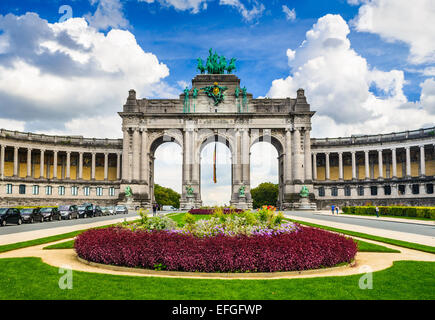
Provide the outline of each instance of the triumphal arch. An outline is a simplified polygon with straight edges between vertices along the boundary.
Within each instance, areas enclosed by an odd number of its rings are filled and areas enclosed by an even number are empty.
[[[231,73],[235,67],[235,59],[231,59],[228,66],[224,57],[220,57],[211,51],[206,63],[198,58],[198,70],[202,73],[196,75],[192,81],[191,88],[187,87],[178,99],[137,99],[135,90],[130,90],[127,102],[119,114],[122,118],[123,139],[121,197],[135,205],[149,207],[154,202],[154,155],[157,148],[165,142],[175,142],[182,147],[182,193],[180,201],[181,210],[202,206],[201,194],[200,155],[202,150],[208,143],[221,142],[228,146],[231,153],[231,176],[232,186],[231,205],[240,208],[252,208],[252,201],[250,190],[250,147],[260,141],[270,142],[278,151],[279,192],[278,207],[283,208],[296,208],[300,202],[300,192],[303,186],[307,187],[310,193],[310,198],[314,200],[310,143],[311,119],[314,113],[307,102],[303,88],[296,92],[296,98],[276,99],[254,99],[245,87],[241,87],[240,80],[237,76]]]

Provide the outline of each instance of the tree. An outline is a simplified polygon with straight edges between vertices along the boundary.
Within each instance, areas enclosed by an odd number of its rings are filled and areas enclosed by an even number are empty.
[[[176,192],[170,188],[166,188],[161,186],[157,184],[155,184],[154,190],[154,194],[156,202],[161,205],[167,205],[172,206],[176,208],[180,208],[180,194]]]
[[[266,183],[262,183],[255,188],[251,190],[251,194],[253,201],[253,207],[255,208],[259,208],[264,205],[269,205],[276,206],[277,201],[278,199],[279,189],[278,184],[274,184],[269,182],[264,182]]]

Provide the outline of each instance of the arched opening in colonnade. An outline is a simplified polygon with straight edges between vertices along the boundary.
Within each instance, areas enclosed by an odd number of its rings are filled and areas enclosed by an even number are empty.
[[[150,188],[150,194],[153,204],[155,201],[155,185],[157,184],[162,187],[169,188],[175,191],[181,195],[182,193],[182,165],[183,161],[182,156],[182,148],[180,144],[175,138],[164,136],[153,141],[150,148],[149,167],[149,180],[151,184]],[[142,161],[146,161],[146,159],[142,159]]]
[[[251,144],[250,153],[250,177],[251,191],[262,183],[269,183],[278,184],[278,193],[277,203],[273,203],[273,205],[281,205],[284,192],[284,183],[283,168],[284,164],[282,144],[275,137],[267,136],[260,136]],[[260,205],[254,201],[254,209]]]
[[[200,151],[200,185],[201,199],[204,206],[226,205],[230,205],[232,193],[232,181],[233,177],[232,160],[232,153],[229,141],[221,136],[215,135],[205,140],[201,146]],[[216,148],[216,184],[214,181],[214,162],[215,146]]]

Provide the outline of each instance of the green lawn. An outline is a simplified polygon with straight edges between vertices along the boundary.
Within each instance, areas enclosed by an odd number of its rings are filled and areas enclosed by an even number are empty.
[[[423,245],[421,244],[392,239],[361,233],[347,230],[339,229],[331,227],[310,223],[298,220],[290,219],[286,218],[286,220],[298,223],[304,225],[319,228],[326,230],[340,233],[361,238],[382,242],[402,247],[420,251],[431,253],[435,253],[435,247]]]
[[[65,239],[74,238],[74,237],[87,230],[80,230],[78,231],[73,232],[52,236],[48,237],[40,238],[33,240],[15,243],[11,244],[3,245],[0,246],[0,253],[3,252],[34,246],[52,242],[54,242]],[[99,227],[94,228],[96,229],[103,228],[111,227],[109,226],[114,226],[112,223],[111,225],[107,225]],[[133,223],[138,221],[140,220],[137,220],[128,222],[129,223]]]
[[[49,249],[72,249],[74,248],[74,244],[75,240],[70,240],[68,241],[63,242],[56,244],[47,246],[43,248],[44,250]]]
[[[210,299],[216,300],[235,299],[245,300],[254,299],[283,299],[287,300],[298,299],[402,299],[431,300],[435,299],[435,263],[427,262],[401,261],[395,262],[393,267],[373,274],[373,289],[362,290],[358,286],[361,275],[341,277],[327,277],[300,279],[260,280],[230,280],[172,279],[152,277],[137,277],[108,275],[73,271],[73,290],[61,290],[58,286],[58,282],[61,276],[58,269],[45,264],[38,258],[9,258],[0,260],[0,267],[3,275],[0,279],[0,296],[9,299],[149,299],[173,300]]]

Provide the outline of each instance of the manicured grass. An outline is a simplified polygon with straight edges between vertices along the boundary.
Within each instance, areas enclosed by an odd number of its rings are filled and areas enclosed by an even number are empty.
[[[284,219],[286,220],[294,222],[304,225],[323,229],[348,235],[367,239],[386,243],[402,247],[420,251],[431,253],[435,253],[435,247],[423,245],[421,244],[392,239],[362,233],[330,227],[325,226],[306,222],[287,218]]]
[[[379,245],[371,243],[366,242],[361,240],[354,239],[355,242],[356,240],[358,247],[358,252],[374,252],[393,253],[400,253],[400,251],[398,250],[391,249],[384,246]]]
[[[231,299],[246,300],[257,299],[262,300],[277,299],[281,300],[308,299],[341,299],[362,300],[394,299],[431,300],[435,299],[435,262],[398,261],[394,263],[393,267],[373,273],[373,288],[364,290],[359,288],[359,281],[362,275],[358,275],[342,277],[327,277],[296,279],[262,280],[214,280],[119,276],[73,271],[73,290],[61,290],[58,285],[60,278],[64,275],[59,273],[59,269],[43,263],[40,258],[9,258],[0,260],[0,268],[4,276],[0,277],[0,296],[9,299],[24,299],[29,300],[50,299],[86,299],[90,300],[109,299],[200,300],[204,299],[221,300]]]
[[[43,248],[44,250],[51,249],[72,249],[74,248],[74,244],[75,240],[70,240],[68,241],[62,242],[57,244],[51,245]]]
[[[0,253],[3,252],[19,249],[27,247],[34,246],[66,239],[73,238],[75,237],[86,230],[81,230],[68,233],[53,236],[36,239],[28,241],[21,242],[10,244],[0,246]],[[114,224],[109,224],[111,225],[99,226],[101,227],[96,227],[96,229],[102,228],[106,228],[112,226],[114,226]],[[140,220],[137,220],[133,221],[128,222],[131,223],[139,221]]]
[[[186,213],[174,213],[176,214],[171,214],[165,215],[176,222],[177,222],[178,226],[180,227],[184,226],[183,218]],[[195,218],[195,222],[196,221],[203,219],[210,219],[211,217],[211,215],[191,215]]]
[[[23,248],[53,242],[61,240],[75,237],[79,234],[85,231],[86,230],[79,230],[81,231],[77,231],[58,235],[47,237],[37,239],[23,242],[21,242],[5,245],[0,246],[0,252],[4,252]]]

